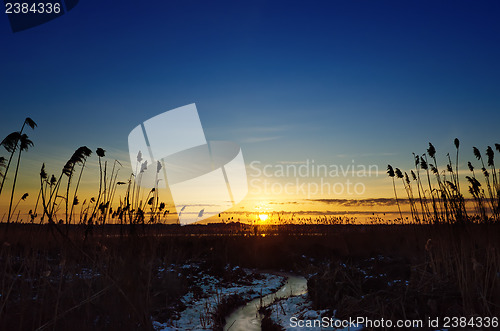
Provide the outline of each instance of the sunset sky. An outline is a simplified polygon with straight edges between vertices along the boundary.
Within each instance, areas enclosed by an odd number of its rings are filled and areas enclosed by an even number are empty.
[[[252,182],[247,204],[252,211],[263,202],[275,210],[307,210],[311,201],[319,199],[367,199],[393,197],[392,181],[384,174],[388,163],[406,170],[413,166],[411,152],[424,153],[429,141],[433,142],[443,163],[447,153],[455,153],[453,138],[461,140],[461,168],[466,169],[466,161],[473,161],[472,146],[485,150],[488,145],[499,143],[500,93],[500,3],[496,1],[244,1],[104,1],[82,0],[73,10],[50,22],[22,32],[12,33],[6,14],[0,14],[0,80],[1,138],[20,128],[25,117],[32,117],[38,125],[35,131],[26,131],[35,144],[22,158],[20,183],[15,195],[31,192],[26,207],[35,202],[40,165],[45,161],[49,173],[58,173],[76,148],[86,145],[93,150],[100,146],[106,150],[109,164],[115,159],[122,161],[121,180],[126,180],[130,172],[127,138],[132,129],[149,118],[171,109],[195,102],[208,140],[232,140],[241,145],[250,180],[259,178],[283,184],[296,182],[296,176],[257,176],[264,166],[275,170],[281,165],[311,164],[342,167],[373,166],[374,172],[364,177],[345,175],[325,178],[332,185],[349,179],[364,186],[363,194],[298,192],[293,194],[263,193],[263,181]],[[96,155],[90,161],[88,177],[83,188],[90,196],[98,182]],[[305,176],[300,183],[320,183],[321,176]],[[0,198],[0,205],[5,206],[8,189]],[[322,200],[319,204],[342,210],[347,206],[333,207]],[[307,201],[302,208],[288,202]],[[2,148],[0,156],[8,156]]]

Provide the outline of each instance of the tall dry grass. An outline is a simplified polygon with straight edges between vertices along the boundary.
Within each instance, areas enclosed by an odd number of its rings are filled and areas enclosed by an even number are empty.
[[[430,142],[427,154],[415,155],[415,172],[411,171],[412,181],[398,169],[392,172],[392,167],[388,165],[388,175],[392,178],[403,178],[403,184],[407,193],[412,218],[414,223],[432,224],[425,247],[425,262],[413,272],[415,290],[419,293],[429,293],[428,306],[431,308],[429,314],[445,316],[446,313],[463,316],[495,316],[499,313],[500,281],[500,254],[498,243],[498,226],[500,206],[500,188],[493,149],[490,145],[486,149],[487,163],[477,147],[473,147],[473,155],[480,163],[481,175],[477,175],[473,164],[469,161],[467,166],[470,173],[464,177],[473,203],[473,208],[467,208],[466,204],[467,200],[461,190],[461,180],[458,163],[460,142],[456,138],[454,142],[456,150],[456,164],[452,163],[450,155],[447,155],[446,170],[439,171],[435,147]],[[454,303],[456,309],[452,311],[439,310],[439,303],[448,307]],[[423,184],[420,175],[420,171],[425,171],[428,188]],[[446,304],[437,298],[439,295],[450,300]],[[414,189],[420,193],[417,199],[413,194]],[[496,151],[500,152],[500,144],[495,144]]]
[[[452,163],[451,156],[447,154],[446,169],[439,170],[435,147],[430,143],[426,153],[419,155],[414,155],[415,170],[410,171],[411,179],[407,172],[403,172],[398,168],[394,168],[389,164],[387,172],[393,181],[396,202],[400,211],[400,203],[396,193],[395,178],[401,178],[410,207],[411,216],[414,223],[439,224],[476,223],[495,222],[499,220],[500,204],[500,186],[499,179],[500,173],[495,166],[495,153],[491,145],[486,148],[487,161],[485,165],[482,155],[478,148],[473,147],[473,154],[477,160],[481,162],[480,167],[482,177],[476,176],[475,168],[471,162],[467,163],[470,174],[464,176],[470,198],[465,198],[461,188],[461,176],[458,163],[460,142],[456,138],[454,142],[456,150],[456,164]],[[466,205],[469,200],[473,201],[474,208],[468,208]],[[495,144],[496,151],[500,153],[500,144]],[[425,179],[421,179],[421,172],[425,173]],[[413,193],[418,191],[418,197]]]

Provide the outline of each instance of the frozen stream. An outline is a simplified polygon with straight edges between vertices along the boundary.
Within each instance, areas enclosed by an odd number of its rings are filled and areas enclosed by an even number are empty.
[[[286,283],[278,291],[265,296],[264,297],[255,299],[249,302],[245,305],[239,308],[226,318],[226,324],[224,327],[224,331],[230,330],[231,331],[244,331],[261,330],[261,321],[262,317],[258,310],[260,306],[267,306],[273,302],[277,298],[286,298],[303,294],[307,292],[307,281],[304,277],[287,274],[281,274],[279,275],[287,277]]]

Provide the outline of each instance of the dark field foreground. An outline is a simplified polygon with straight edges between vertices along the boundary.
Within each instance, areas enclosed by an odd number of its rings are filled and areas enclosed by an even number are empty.
[[[89,229],[82,226],[28,225],[0,225],[0,330],[33,330],[38,329],[75,330],[152,330],[152,320],[168,320],[183,312],[179,298],[194,288],[179,266],[191,263],[201,266],[201,272],[221,279],[234,280],[241,276],[235,266],[260,269],[293,271],[308,276],[309,297],[314,308],[336,310],[336,317],[362,316],[391,319],[425,319],[438,316],[500,316],[500,226],[495,224],[445,225],[379,225],[365,226],[317,225],[251,226],[234,223],[180,227],[156,225],[129,227],[109,225]],[[220,329],[220,323],[206,323],[213,329]],[[221,319],[221,315],[204,317]],[[222,298],[227,310],[227,301]]]

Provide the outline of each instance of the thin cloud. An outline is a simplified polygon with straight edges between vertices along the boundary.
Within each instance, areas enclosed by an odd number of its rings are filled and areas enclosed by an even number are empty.
[[[393,156],[397,154],[395,153],[387,152],[384,152],[380,153],[367,153],[347,154],[336,154],[336,157],[341,158],[350,158],[365,157],[369,157],[388,156]]]
[[[283,137],[281,136],[270,136],[266,137],[263,136],[259,137],[250,137],[240,140],[240,142],[245,143],[258,143],[276,140],[277,140]]]
[[[385,206],[392,206],[397,204],[396,199],[392,198],[369,198],[367,199],[308,199],[308,201],[316,202],[324,204],[340,206],[347,207],[357,207],[362,206],[362,207]],[[405,204],[409,204],[409,199],[398,199],[399,203]]]
[[[274,126],[258,126],[248,127],[238,128],[237,131],[239,133],[267,133],[282,132],[289,131],[293,129],[293,126],[289,125],[278,125]]]
[[[306,201],[316,202],[323,204],[340,206],[347,207],[363,207],[386,206],[393,206],[398,204],[409,204],[409,198],[399,198],[396,202],[396,198],[368,198],[366,199],[306,199]],[[473,201],[473,199],[469,198],[465,198],[465,202]]]
[[[236,131],[238,135],[243,136],[239,141],[242,143],[258,143],[276,140],[283,138],[283,133],[290,130],[294,128],[289,125],[277,125],[275,126],[258,126],[238,128]]]
[[[269,212],[266,214],[279,215],[288,215],[303,216],[301,215],[310,216],[315,216],[322,215],[320,216],[330,215],[335,216],[358,215],[368,215],[379,214],[382,212],[364,211],[349,211],[345,210],[327,211],[307,210],[291,211],[287,211],[283,210],[281,211],[275,211]],[[262,213],[258,211],[230,211],[223,214],[230,215],[228,214],[235,215],[258,215]],[[397,211],[383,211],[383,213],[390,214],[397,214]]]

